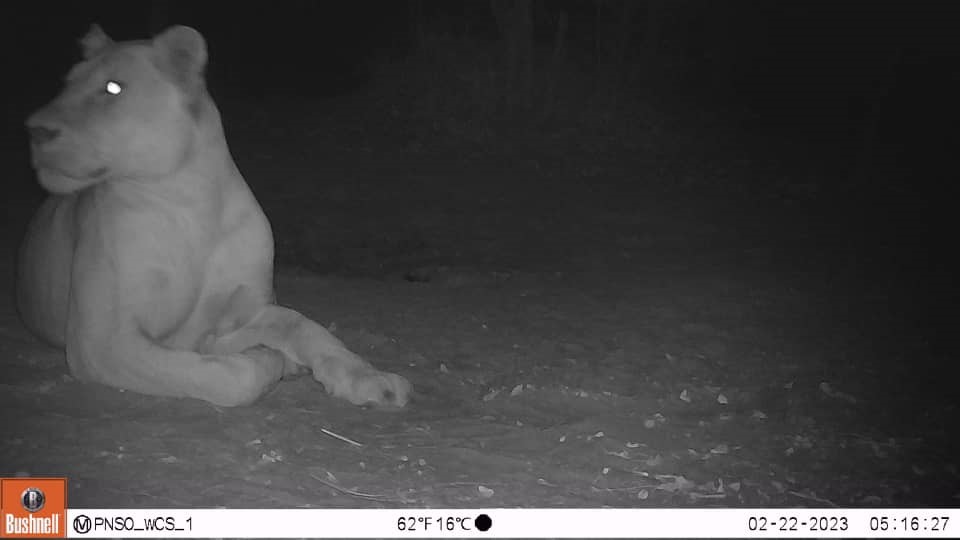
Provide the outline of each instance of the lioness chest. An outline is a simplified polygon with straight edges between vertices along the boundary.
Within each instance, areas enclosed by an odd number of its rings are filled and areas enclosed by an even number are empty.
[[[84,191],[76,200],[77,237],[72,274],[72,294],[77,296],[79,316],[127,319],[131,314],[141,331],[161,342],[176,333],[198,308],[208,276],[211,259],[223,237],[217,217],[220,210],[216,200],[195,200],[188,202],[162,196],[152,185],[150,191],[137,191],[136,186],[107,184]],[[107,313],[99,312],[110,306],[115,306]]]

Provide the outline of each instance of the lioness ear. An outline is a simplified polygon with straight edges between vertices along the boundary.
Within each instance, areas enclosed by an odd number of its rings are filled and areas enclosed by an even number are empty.
[[[201,34],[194,29],[186,26],[175,26],[168,29],[153,39],[153,45],[156,52],[159,67],[171,76],[173,80],[187,90],[193,90],[202,85],[202,78],[207,59],[207,50],[205,41]]]
[[[86,35],[79,40],[82,50],[84,59],[88,59],[96,55],[105,48],[113,44],[113,40],[106,34],[98,24],[92,24]]]

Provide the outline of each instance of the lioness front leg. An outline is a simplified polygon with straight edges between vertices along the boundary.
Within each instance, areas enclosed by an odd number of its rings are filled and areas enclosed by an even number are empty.
[[[217,337],[211,347],[215,351],[225,353],[241,351],[260,344],[282,352],[295,364],[311,369],[315,380],[323,384],[327,392],[357,405],[371,404],[402,407],[407,403],[412,387],[406,379],[399,375],[378,370],[348,348],[324,327],[292,309],[272,304],[261,307],[254,317],[239,328]]]
[[[144,394],[171,397],[192,397],[223,406],[247,405],[255,401],[279,382],[284,368],[284,358],[280,352],[263,346],[254,346],[241,351],[218,354],[201,354],[191,351],[169,349],[146,338],[139,332],[121,329],[108,340],[89,340],[79,343],[68,329],[67,360],[73,374],[80,380],[96,382]]]

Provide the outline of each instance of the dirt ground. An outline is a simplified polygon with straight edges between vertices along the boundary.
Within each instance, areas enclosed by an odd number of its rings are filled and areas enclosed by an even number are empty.
[[[847,238],[828,220],[786,201],[675,192],[645,184],[654,166],[632,155],[591,166],[573,166],[533,155],[504,159],[436,154],[416,148],[382,154],[356,139],[325,134],[319,117],[289,115],[260,130],[237,105],[225,108],[229,138],[238,163],[272,221],[278,246],[278,299],[323,323],[379,367],[406,375],[417,388],[413,401],[402,411],[365,410],[328,397],[309,376],[284,382],[254,406],[224,410],[199,401],[147,397],[72,380],[61,355],[32,338],[17,320],[9,286],[0,295],[0,404],[3,429],[0,475],[67,475],[71,507],[568,507],[957,505],[959,491],[956,445],[950,433],[957,415],[955,389],[940,367],[956,360],[938,349],[923,316],[898,306],[914,306],[913,277],[868,278],[863,273],[876,265],[909,264],[864,258],[848,265]],[[40,193],[26,189],[5,203],[2,247],[11,255]],[[7,256],[0,264],[9,277],[14,260]]]

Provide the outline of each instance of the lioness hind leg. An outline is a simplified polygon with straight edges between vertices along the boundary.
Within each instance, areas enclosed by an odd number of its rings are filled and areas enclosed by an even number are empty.
[[[223,353],[244,350],[261,344],[282,352],[289,361],[312,370],[314,379],[322,383],[328,393],[357,405],[370,404],[401,407],[407,403],[412,388],[409,382],[400,375],[380,371],[351,351],[338,339],[322,326],[294,310],[273,304],[262,307],[255,317],[240,328],[216,337],[212,347],[213,351]]]
[[[16,286],[17,306],[22,321],[36,336],[57,347],[63,347],[70,282],[70,269],[72,265],[74,241],[75,197],[50,196],[38,210],[30,223],[19,253]]]

